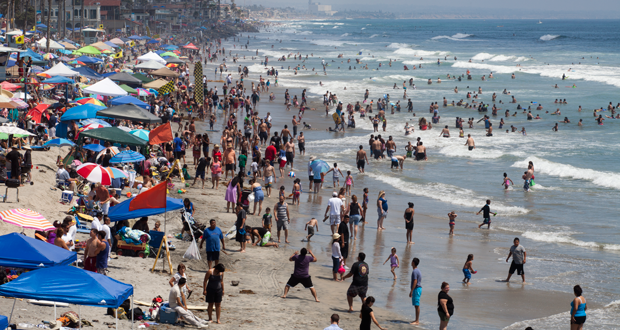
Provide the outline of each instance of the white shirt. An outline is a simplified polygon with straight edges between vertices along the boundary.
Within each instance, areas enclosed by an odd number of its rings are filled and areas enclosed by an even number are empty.
[[[324,330],[344,330],[341,328],[336,324],[332,324],[328,327],[324,328]]]
[[[171,289],[169,295],[169,304],[171,308],[175,308],[175,307],[179,306],[177,302],[177,297],[182,303],[182,299],[180,289],[178,285],[176,283]]]
[[[66,234],[62,236],[62,239],[67,243],[71,241],[73,241],[75,244],[75,236],[77,232],[77,227],[74,225],[69,228],[68,233],[64,233]],[[73,251],[75,245],[69,247],[70,250]]]
[[[308,173],[309,177],[313,177],[314,176],[313,171],[310,165],[311,165],[312,161],[309,161],[308,164]]]
[[[332,245],[332,257],[337,258],[342,258],[341,250],[340,249],[340,245],[338,242],[334,242]]]
[[[93,217],[92,223],[91,225],[91,229],[94,228],[98,230],[103,230],[103,228],[100,222],[97,217]]]
[[[332,197],[331,199],[330,197],[328,204],[330,208],[330,215],[340,215],[341,209],[341,208],[343,204],[341,199],[337,197]]]
[[[105,239],[109,241],[110,243],[111,235],[111,231],[109,226],[105,224],[103,226],[102,224],[102,229],[105,233],[106,231],[106,235]]]

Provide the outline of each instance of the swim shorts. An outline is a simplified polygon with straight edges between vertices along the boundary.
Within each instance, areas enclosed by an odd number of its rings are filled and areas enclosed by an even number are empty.
[[[412,305],[415,306],[420,306],[420,300],[422,292],[422,287],[416,287],[412,295]]]
[[[468,279],[471,279],[471,273],[469,269],[463,269],[464,277]]]
[[[362,299],[366,297],[366,295],[368,288],[367,286],[360,286],[350,285],[350,286],[347,291],[347,296],[351,297],[355,297],[359,295]]]
[[[489,218],[484,218],[483,223],[484,224],[489,224],[491,223],[491,219]]]
[[[517,264],[513,261],[511,264],[509,271],[510,274],[514,274],[515,271],[517,271],[517,274],[520,275],[524,275],[523,264]]]
[[[362,171],[365,167],[365,160],[358,160],[357,163],[357,167],[358,169],[362,169]]]
[[[337,215],[331,215],[330,218],[330,224],[333,225],[339,225],[341,221],[341,218],[339,214]]]

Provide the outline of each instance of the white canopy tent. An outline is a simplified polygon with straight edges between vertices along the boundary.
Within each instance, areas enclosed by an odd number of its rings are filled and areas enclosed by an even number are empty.
[[[151,51],[151,52],[145,54],[137,58],[139,60],[144,62],[153,60],[164,65],[167,63],[162,57],[155,53]]]
[[[50,49],[58,50],[61,49],[65,49],[65,47],[61,44],[55,41],[51,40],[50,41]],[[47,40],[45,37],[43,38],[37,42],[37,45],[41,48],[46,48],[47,46]]]
[[[115,97],[120,96],[125,96],[129,94],[115,83],[108,78],[106,78],[88,87],[83,90],[85,93],[92,94]]]
[[[73,77],[79,75],[79,72],[74,71],[62,63],[60,62],[50,69],[44,72],[42,72],[51,76],[56,76]]]
[[[154,60],[150,60],[134,66],[135,70],[136,69],[157,70],[158,69],[165,67],[165,65],[161,63]]]

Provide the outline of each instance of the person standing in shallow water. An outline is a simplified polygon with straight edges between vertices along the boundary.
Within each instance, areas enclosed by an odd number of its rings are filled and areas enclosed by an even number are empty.
[[[386,199],[385,198],[385,193],[384,191],[380,191],[378,196],[377,205],[378,218],[377,223],[377,228],[378,230],[382,230],[386,229],[383,226],[383,222],[387,216],[388,212],[388,204]]]
[[[414,214],[415,212],[414,207],[414,203],[410,202],[409,201],[408,206],[409,206],[405,211],[404,215],[406,231],[406,235],[407,245],[415,243],[412,240],[412,234],[414,226]]]
[[[523,246],[520,245],[520,240],[518,237],[513,240],[513,246],[511,246],[509,254],[506,260],[507,263],[511,256],[513,259],[510,267],[508,276],[505,282],[509,282],[511,277],[516,270],[518,275],[521,275],[523,283],[525,283],[524,265],[526,262],[526,252]]]

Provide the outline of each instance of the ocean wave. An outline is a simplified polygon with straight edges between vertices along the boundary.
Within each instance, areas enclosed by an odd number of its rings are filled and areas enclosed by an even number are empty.
[[[487,53],[479,53],[477,54],[470,59],[476,61],[481,61],[490,59],[494,57],[495,55]]]
[[[620,251],[620,245],[616,244],[609,244],[593,242],[588,242],[579,240],[572,237],[573,234],[579,234],[575,232],[565,231],[543,232],[527,231],[522,234],[522,236],[536,241],[552,243],[556,243],[569,244],[581,247],[601,250]]]
[[[540,40],[547,41],[548,41],[561,37],[561,35],[554,35],[548,34],[540,37]]]
[[[519,67],[513,66],[494,65],[482,63],[472,63],[464,61],[458,61],[451,65],[453,68],[476,69],[481,69],[490,71],[494,73],[502,73],[507,74],[519,71]]]
[[[516,162],[511,167],[527,168],[528,162],[531,161],[535,164],[535,174],[542,174],[566,178],[589,181],[596,185],[607,188],[620,189],[620,174],[612,172],[599,171],[591,169],[575,167],[571,165],[558,163],[532,156],[522,161]]]
[[[345,37],[351,35],[349,33],[345,33],[341,35],[341,37]]]
[[[397,49],[401,48],[405,48],[409,47],[409,45],[404,43],[391,43],[390,45],[386,46],[386,48]]]
[[[334,26],[333,29],[339,28],[339,26]]]
[[[407,47],[402,47],[395,50],[394,54],[419,57],[420,56],[445,56],[449,54],[449,52],[443,51],[429,51],[409,48]]]
[[[430,182],[425,184],[419,184],[405,181],[401,179],[388,176],[384,174],[382,175],[371,173],[367,171],[366,174],[375,179],[388,184],[399,190],[415,195],[422,196],[448,203],[467,207],[478,208],[489,197],[483,196],[477,196],[475,192],[471,190],[452,185],[434,182]],[[516,206],[508,206],[501,203],[493,203],[493,209],[504,215],[522,215],[530,212],[527,209]]]
[[[374,38],[380,35],[378,34],[374,34],[369,37],[370,38]]]
[[[298,35],[310,35],[314,32],[310,31],[304,31],[296,33]]]
[[[530,59],[531,58],[527,57],[521,56],[523,57],[517,57],[514,62],[522,62],[530,60]]]
[[[466,38],[474,36],[473,34],[469,34],[457,33],[457,34],[450,36],[442,35],[433,37],[430,39],[435,40],[446,39],[456,41],[463,41],[467,40]]]
[[[516,56],[515,56],[498,55],[488,60],[490,61],[497,62],[501,62],[511,60],[516,58]]]
[[[602,330],[608,330],[617,329],[620,322],[620,301],[614,301],[602,308],[594,309],[588,309],[588,327],[593,329]],[[517,322],[503,329],[504,330],[521,330],[527,327],[531,327],[535,329],[559,329],[566,328],[569,318],[569,313],[566,312],[561,313],[541,318]]]

